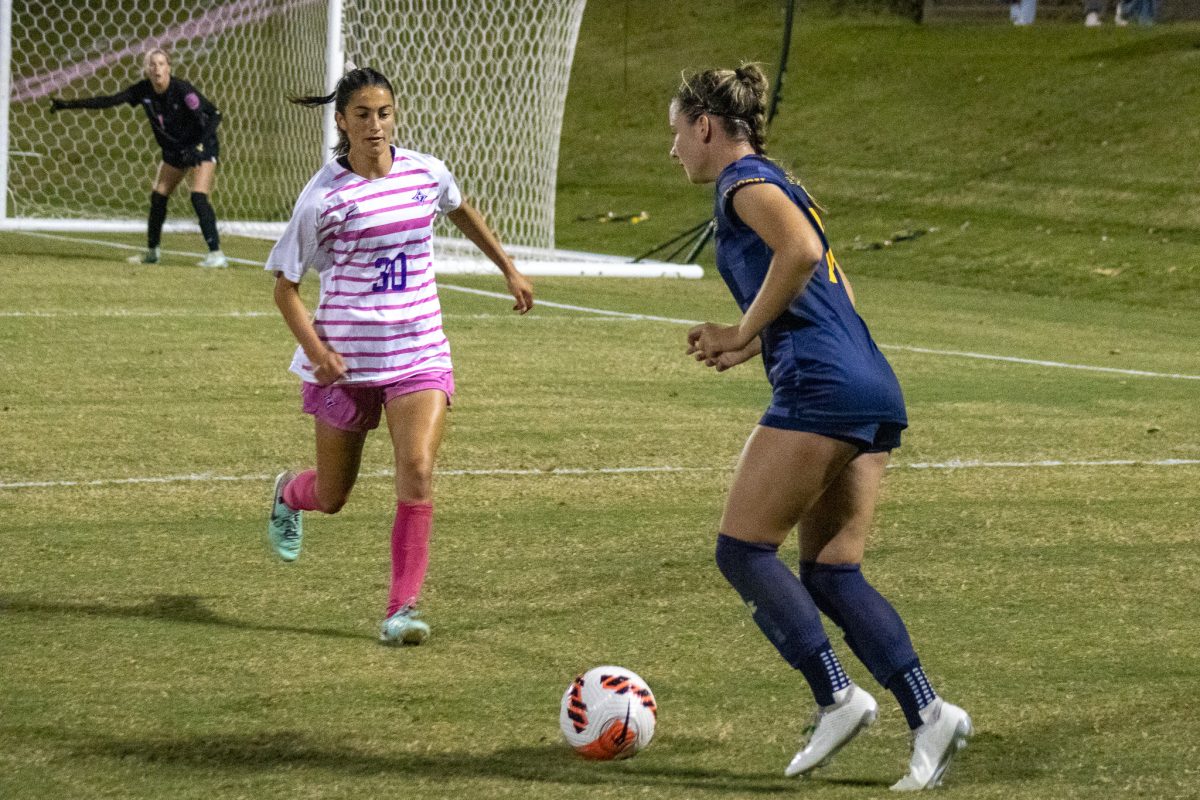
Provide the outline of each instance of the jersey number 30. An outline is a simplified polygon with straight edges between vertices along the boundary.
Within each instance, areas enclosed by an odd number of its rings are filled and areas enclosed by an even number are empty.
[[[407,277],[406,255],[402,252],[393,258],[380,257],[374,263],[375,268],[379,270],[379,278],[371,286],[371,292],[403,291],[406,287]]]

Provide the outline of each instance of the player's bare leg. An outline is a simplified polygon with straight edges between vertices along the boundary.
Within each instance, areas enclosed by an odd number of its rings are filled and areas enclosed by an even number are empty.
[[[425,390],[393,398],[385,407],[395,457],[397,509],[391,538],[392,572],[388,603],[380,637],[385,644],[422,644],[431,631],[415,607],[427,571],[433,511],[433,473],[436,456],[444,432],[447,404],[445,393],[439,390]]]
[[[216,161],[210,160],[201,162],[191,170],[191,201],[197,215],[209,252],[197,265],[210,268],[223,268],[228,266],[228,258],[220,251],[219,236],[216,226],[216,218],[208,199],[215,181]]]
[[[852,444],[813,433],[758,426],[747,442],[737,467],[718,537],[717,560],[722,572],[750,607],[756,623],[788,663],[803,673],[819,706],[805,729],[806,741],[784,772],[788,776],[801,775],[823,765],[876,718],[877,706],[873,698],[846,677],[825,633],[815,604],[791,569],[778,560],[777,551],[795,525],[817,501],[858,451]]]
[[[331,514],[338,512],[348,499],[358,475],[366,432],[341,430],[319,419],[315,419],[317,467],[299,474],[285,472],[276,477],[273,492],[272,509],[268,527],[268,540],[275,553],[284,561],[294,561],[300,554],[303,536],[303,510],[317,510]]]
[[[185,176],[185,171],[161,162],[150,195],[150,205],[147,228],[147,248],[144,254],[131,257],[127,260],[131,263],[144,263],[149,264],[158,263],[160,259],[160,247],[162,227],[165,221],[168,201],[171,195]]]
[[[891,788],[898,790],[912,790],[936,787],[955,753],[965,746],[972,724],[966,712],[938,697],[925,676],[902,620],[893,607],[866,580],[860,568],[888,460],[889,453],[864,453],[851,460],[799,522],[802,581],[822,611],[843,630],[847,643],[882,685],[896,696],[912,729],[913,745],[909,774]]]

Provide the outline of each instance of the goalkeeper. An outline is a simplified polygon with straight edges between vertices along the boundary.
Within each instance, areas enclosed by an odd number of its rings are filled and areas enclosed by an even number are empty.
[[[190,170],[191,198],[209,253],[198,265],[205,267],[227,267],[228,260],[221,250],[215,213],[208,199],[214,180],[219,147],[216,130],[222,118],[218,109],[188,82],[172,77],[170,59],[164,50],[156,48],[145,53],[143,67],[146,78],[115,95],[69,100],[51,99],[51,112],[74,108],[101,109],[125,104],[143,107],[162,152],[162,159],[150,196],[146,253],[129,259],[134,262],[157,263],[160,257],[159,246],[169,198]]]

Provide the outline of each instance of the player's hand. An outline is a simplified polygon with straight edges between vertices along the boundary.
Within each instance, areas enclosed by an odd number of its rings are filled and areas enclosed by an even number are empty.
[[[697,360],[702,360],[705,366],[712,367],[718,372],[722,372],[751,359],[760,352],[756,341],[741,349],[723,352],[714,358],[705,358],[697,357]]]
[[[521,314],[527,313],[534,305],[534,294],[532,284],[527,277],[514,269],[506,278],[508,289],[515,299],[513,310]]]
[[[322,355],[315,359],[311,359],[314,368],[313,374],[319,386],[328,386],[344,376],[349,371],[341,355],[330,349],[326,349]]]
[[[180,160],[186,167],[196,167],[203,159],[205,151],[203,142],[195,145],[195,146],[183,149],[180,153]]]
[[[56,98],[50,98],[50,112],[53,113],[66,108],[67,104],[63,100]]]
[[[702,323],[689,330],[687,336],[688,348],[687,353],[694,356],[700,361],[714,360],[724,352],[743,349],[739,342],[740,332],[737,325],[724,325],[713,323]]]

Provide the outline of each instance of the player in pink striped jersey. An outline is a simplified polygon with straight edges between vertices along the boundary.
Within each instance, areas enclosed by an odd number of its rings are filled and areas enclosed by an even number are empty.
[[[438,158],[391,146],[394,123],[394,93],[387,78],[372,69],[353,69],[342,78],[332,94],[292,100],[311,107],[334,103],[340,136],[335,157],[312,178],[299,197],[287,229],[270,254],[265,268],[276,275],[274,300],[299,344],[290,369],[302,378],[303,409],[315,417],[317,468],[279,475],[275,482],[268,536],[276,553],[287,562],[298,558],[302,539],[302,510],[336,513],[346,502],[357,478],[365,436],[386,416],[395,455],[397,507],[392,533],[392,581],[380,640],[386,643],[421,644],[430,632],[415,607],[425,577],[432,520],[432,474],[455,381],[434,278],[433,222],[443,212],[501,270],[520,314],[533,307],[533,286],[517,269],[479,213],[463,200],[452,175]],[[311,269],[320,275],[320,300],[312,318],[299,295],[300,278]]]

